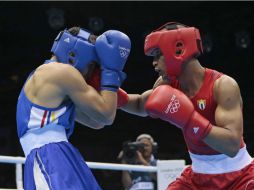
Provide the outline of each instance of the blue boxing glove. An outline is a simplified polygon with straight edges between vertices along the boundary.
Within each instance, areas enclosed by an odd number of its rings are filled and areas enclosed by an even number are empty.
[[[101,68],[102,69],[101,74],[101,89],[107,90],[114,91],[116,92],[126,77],[126,74],[122,71],[129,55],[131,47],[131,43],[129,37],[125,34],[119,31],[115,30],[110,30],[105,32],[96,39],[95,48],[97,53],[100,60]]]

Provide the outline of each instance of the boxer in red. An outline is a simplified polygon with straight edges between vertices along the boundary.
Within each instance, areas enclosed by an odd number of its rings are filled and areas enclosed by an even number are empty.
[[[178,178],[168,186],[167,190],[254,190],[254,163],[252,158],[246,149],[246,145],[243,139],[243,125],[242,100],[239,87],[236,81],[228,75],[201,66],[197,58],[202,52],[202,44],[198,28],[183,25],[183,24],[172,22],[164,25],[146,36],[144,47],[145,54],[149,56],[153,56],[153,66],[160,76],[155,83],[154,88],[141,94],[128,94],[121,89],[118,93],[118,102],[121,109],[129,113],[145,117],[149,116],[167,121],[182,130],[189,153],[192,161],[192,165],[186,168]]]

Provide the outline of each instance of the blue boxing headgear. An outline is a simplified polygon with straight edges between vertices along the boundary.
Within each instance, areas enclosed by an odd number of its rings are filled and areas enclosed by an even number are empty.
[[[88,32],[82,29],[81,28],[79,32],[76,36],[71,34],[68,30],[64,29],[66,30],[60,32],[56,38],[52,47],[51,50],[52,53],[57,56],[58,61],[62,63],[72,64],[75,68],[82,72],[91,61],[95,61],[98,62],[98,60],[94,45],[88,41],[89,37],[91,34]]]

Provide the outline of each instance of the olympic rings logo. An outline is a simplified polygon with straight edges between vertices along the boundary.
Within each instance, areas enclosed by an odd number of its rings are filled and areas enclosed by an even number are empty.
[[[170,113],[174,113],[178,111],[180,106],[180,103],[178,99],[176,99],[172,104],[171,108],[170,109]]]
[[[180,106],[180,103],[178,99],[177,100],[175,95],[173,95],[170,101],[170,102],[167,107],[165,111],[165,112],[167,115],[169,111],[171,114],[175,113],[179,110]]]
[[[121,57],[126,59],[128,56],[130,51],[131,50],[120,46],[119,47],[119,52]]]

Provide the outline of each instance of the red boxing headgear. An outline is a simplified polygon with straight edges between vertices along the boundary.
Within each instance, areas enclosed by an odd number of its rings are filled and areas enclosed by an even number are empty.
[[[169,22],[159,28],[146,36],[144,47],[144,51],[146,55],[150,56],[154,56],[158,47],[164,56],[166,64],[167,70],[168,75],[174,77],[178,76],[181,72],[181,68],[183,63],[187,61],[193,57],[197,56],[203,52],[201,39],[200,34],[198,29],[194,27],[190,27],[179,23],[173,22]]]

